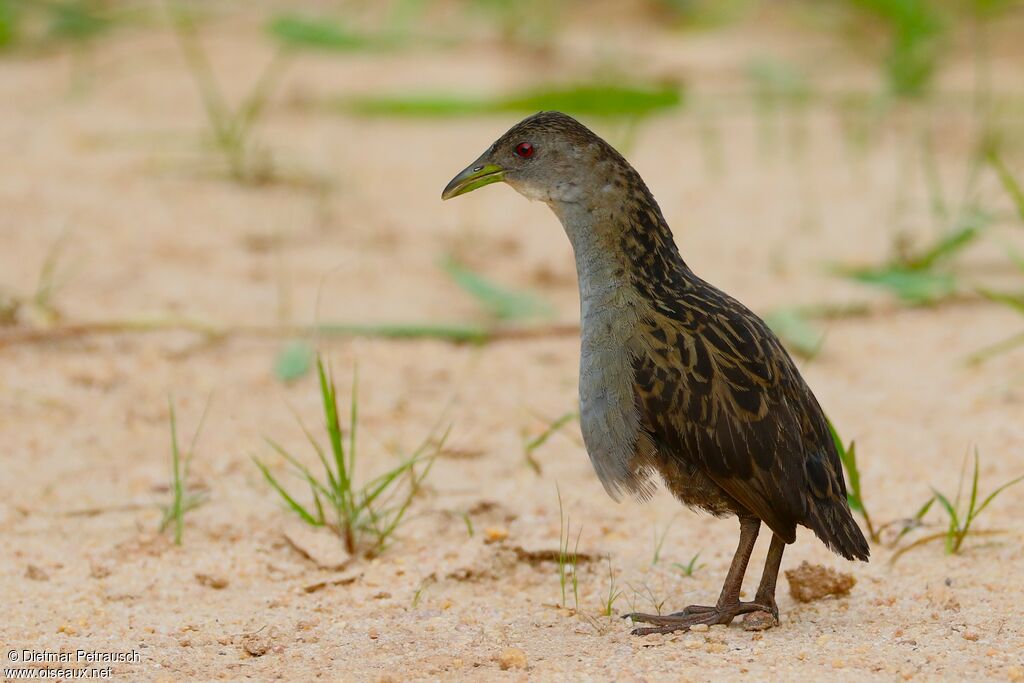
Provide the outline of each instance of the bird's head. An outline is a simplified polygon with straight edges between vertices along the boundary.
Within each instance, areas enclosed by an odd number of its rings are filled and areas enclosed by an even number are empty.
[[[630,167],[613,148],[573,118],[559,112],[540,112],[521,121],[498,139],[477,159],[451,180],[442,193],[442,199],[449,199],[501,180],[529,199],[545,201],[550,204],[579,201],[584,193],[593,191],[614,182],[616,168]]]

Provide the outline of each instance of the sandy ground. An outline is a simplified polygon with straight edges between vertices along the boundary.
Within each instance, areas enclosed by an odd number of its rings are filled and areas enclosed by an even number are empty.
[[[514,548],[553,549],[559,545],[558,483],[582,551],[607,553],[621,594],[615,613],[714,600],[734,548],[737,524],[688,513],[663,492],[647,505],[609,501],[592,471],[574,425],[536,451],[542,475],[524,464],[523,439],[575,405],[577,342],[572,336],[471,347],[438,342],[334,339],[322,342],[345,394],[355,362],[361,371],[362,451],[369,474],[393,462],[392,447],[413,448],[441,416],[453,425],[449,451],[437,463],[393,546],[377,559],[324,570],[289,546],[282,534],[295,523],[250,461],[257,454],[285,473],[262,439],[267,435],[309,457],[289,404],[312,426],[320,423],[314,379],[283,385],[271,373],[280,341],[241,335],[211,345],[188,332],[80,337],[62,342],[0,345],[0,581],[2,650],[138,652],[140,661],[112,665],[115,680],[287,679],[398,680],[764,680],[1024,680],[1024,500],[1019,489],[999,498],[977,525],[1006,533],[970,540],[960,557],[927,545],[888,567],[892,549],[877,545],[870,564],[846,564],[805,532],[785,555],[784,570],[806,560],[851,572],[858,582],[849,597],[798,605],[780,581],[781,626],[761,634],[731,628],[661,637],[633,638],[625,621],[598,615],[609,585],[608,562],[580,564],[579,610],[562,608],[556,565],[523,559]],[[203,114],[169,36],[155,30],[120,34],[97,49],[95,83],[76,90],[68,55],[3,59],[0,69],[0,288],[15,295],[31,293],[50,245],[66,231],[61,271],[71,275],[54,302],[66,322],[175,315],[233,325],[321,319],[353,322],[478,320],[478,308],[437,269],[437,260],[450,251],[502,283],[543,293],[567,323],[578,317],[570,248],[549,211],[497,186],[445,205],[437,198],[446,181],[512,123],[514,116],[427,122],[352,119],[294,107],[296,99],[362,90],[517,85],[535,78],[537,63],[473,47],[449,54],[297,58],[259,136],[283,166],[330,179],[326,193],[285,186],[241,187],[203,172],[212,156],[196,145]],[[689,110],[657,118],[640,129],[628,154],[653,188],[693,268],[758,310],[823,301],[886,301],[827,273],[827,263],[877,260],[888,254],[894,224],[925,236],[932,231],[913,126],[924,120],[936,130],[938,167],[949,188],[962,187],[972,127],[966,106],[895,117],[862,152],[850,148],[832,111],[812,109],[801,119],[801,143],[794,153],[787,123],[767,128],[742,94],[702,116]],[[1024,353],[1006,354],[980,367],[965,367],[964,356],[1019,329],[1021,320],[998,306],[961,306],[893,312],[828,323],[824,352],[803,367],[809,383],[847,438],[856,438],[870,510],[880,522],[909,516],[935,487],[953,491],[966,449],[979,448],[983,491],[1024,472]],[[696,93],[742,92],[742,66],[753,53],[793,55],[824,70],[837,68],[827,48],[781,35],[726,32],[684,41],[677,34],[601,47],[643,54],[647,72],[690,79]],[[192,433],[208,395],[214,396],[192,474],[210,501],[189,515],[182,548],[156,532],[170,472],[167,395],[174,395],[183,436]],[[208,35],[213,61],[238,93],[270,54],[257,32],[213,32]],[[570,32],[558,52],[567,75],[578,74],[600,39]],[[973,277],[1005,275],[996,251],[981,247],[965,259]],[[700,568],[689,578],[671,567],[700,551]],[[1000,189],[987,178],[981,195],[1005,211]],[[753,586],[767,542],[763,533],[746,585]],[[500,668],[505,648],[521,649],[525,659]],[[844,83],[871,82],[872,74],[849,68]],[[659,563],[652,566],[655,537],[668,527]],[[1006,222],[1000,239],[1019,242],[1019,229]],[[307,593],[304,586],[336,579],[340,583]]]

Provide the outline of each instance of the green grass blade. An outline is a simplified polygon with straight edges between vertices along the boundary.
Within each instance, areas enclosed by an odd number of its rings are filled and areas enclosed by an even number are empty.
[[[975,512],[975,518],[979,514],[1001,493],[1005,490],[1024,480],[1024,474],[1000,486],[987,496]]]
[[[975,508],[977,503],[979,474],[979,459],[977,446],[974,451],[974,463],[971,488],[971,493],[964,526],[966,531],[974,517],[976,513]]]
[[[335,496],[332,491],[319,482],[313,475],[311,471],[281,446],[272,440],[264,437],[265,440],[271,448],[285,459],[298,471],[299,475],[309,483],[311,487],[317,490],[329,499],[333,500]]]
[[[327,335],[363,336],[399,339],[436,339],[466,343],[485,343],[491,336],[490,330],[483,326],[458,323],[391,323],[370,325],[352,324],[326,324],[317,326],[316,333]]]
[[[399,478],[415,466],[420,459],[416,458],[410,458],[395,468],[379,476],[372,480],[362,489],[363,494],[360,498],[359,507],[367,508],[373,505],[379,497],[384,492]]]
[[[826,418],[827,425],[832,439],[843,466],[846,471],[849,482],[849,488],[847,496],[848,504],[852,510],[863,513],[865,509],[861,495],[860,484],[860,475],[855,452],[855,443],[851,442],[849,449],[844,445],[834,425],[830,419]]]
[[[1024,294],[1012,294],[992,291],[979,287],[978,292],[983,296],[991,301],[1005,305],[1013,309],[1024,315]]]
[[[497,110],[512,112],[533,112],[545,110],[565,111],[583,116],[644,116],[660,110],[674,109],[683,103],[682,89],[672,86],[643,87],[608,84],[583,84],[574,86],[543,88],[509,97],[497,104]]]
[[[356,442],[358,419],[358,367],[354,365],[350,401],[349,441],[348,456],[348,472],[352,477],[355,469],[356,453]]]
[[[172,455],[172,463],[173,499],[172,506],[174,521],[174,540],[176,545],[181,545],[182,541],[184,525],[184,511],[183,507],[184,489],[184,483],[182,473],[182,460],[178,441],[176,413],[172,400],[169,396],[168,401],[170,420]]]
[[[205,427],[212,399],[208,398],[205,404],[197,426],[185,455],[185,461],[183,471],[187,480],[187,478],[191,461],[195,453],[199,439]]]
[[[941,261],[950,258],[975,241],[979,236],[986,223],[988,219],[979,215],[975,218],[979,223],[971,223],[951,232],[921,254],[908,261],[905,265],[912,270],[926,270],[930,269]]]
[[[957,285],[955,276],[951,273],[909,269],[894,266],[880,269],[867,269],[850,271],[846,274],[853,280],[889,291],[908,304],[917,305],[932,303],[954,293]]]
[[[951,527],[958,529],[961,527],[957,510],[944,494],[933,488],[933,493],[940,504],[946,511],[950,519]]]
[[[341,24],[324,19],[304,17],[292,14],[282,14],[272,19],[266,26],[267,33],[288,47],[347,52],[363,51],[378,49],[386,45],[379,39],[351,31]]]
[[[1024,222],[1024,190],[1006,165],[995,146],[991,146],[988,151],[987,157],[989,162],[995,170],[1004,188],[1009,195],[1015,205],[1020,220]]]
[[[441,269],[464,291],[472,297],[489,313],[499,320],[521,320],[536,317],[548,317],[552,312],[550,306],[532,294],[513,291],[500,286],[461,264],[450,257],[440,263]]]
[[[577,411],[570,411],[558,417],[539,435],[528,441],[524,446],[527,453],[531,453],[545,443],[557,432],[563,427],[578,417]]]
[[[537,88],[507,95],[488,98],[446,93],[423,93],[415,95],[361,97],[344,99],[339,102],[340,108],[363,115],[380,116],[446,117],[504,113],[534,113],[541,110],[560,110],[579,116],[638,117],[678,107],[683,103],[683,91],[675,86],[646,87],[605,84],[583,84],[574,86]]]
[[[432,457],[427,459],[425,467],[421,474],[417,476],[413,470],[412,481],[408,493],[404,500],[397,510],[393,513],[388,524],[379,535],[382,542],[387,540],[397,528],[402,521],[416,494],[420,484],[427,475],[432,467],[435,459]]]
[[[306,510],[306,508],[296,501],[276,479],[271,473],[268,467],[254,456],[253,460],[262,473],[265,479],[268,483],[281,497],[292,510],[297,514],[307,523],[313,526],[323,526],[325,521],[319,520]]]
[[[348,469],[342,437],[334,380],[327,371],[322,360],[318,358],[317,365],[323,407],[328,435],[335,466],[335,472],[338,482],[339,501],[346,511],[351,511],[351,498],[352,486],[351,473]]]
[[[326,475],[330,489],[335,492],[339,491],[340,485],[322,447],[305,424],[301,418],[293,408],[289,406],[301,429],[314,450],[320,461]],[[279,446],[274,449],[290,458]]]

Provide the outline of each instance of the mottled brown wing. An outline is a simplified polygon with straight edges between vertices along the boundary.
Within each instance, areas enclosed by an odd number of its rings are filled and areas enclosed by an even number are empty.
[[[806,522],[815,498],[824,502],[841,496],[845,506],[845,492],[840,463],[819,406],[786,351],[767,325],[745,307],[709,286],[708,290],[688,293],[688,299],[661,305],[661,312],[652,320],[634,364],[637,402],[644,428],[648,430],[661,457],[680,459],[686,469],[698,468],[746,510],[758,517],[788,542],[795,540],[795,525]]]

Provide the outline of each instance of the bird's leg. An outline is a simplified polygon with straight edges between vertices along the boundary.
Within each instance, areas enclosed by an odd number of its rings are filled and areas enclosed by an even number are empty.
[[[748,613],[744,616],[743,625],[747,630],[763,630],[778,625],[778,609],[775,599],[776,586],[782,558],[785,548],[785,542],[777,535],[773,535],[766,559],[760,583],[755,597],[754,602],[762,606],[761,610]]]
[[[755,597],[755,602],[770,608],[769,610],[776,619],[778,618],[778,610],[775,598],[777,580],[786,543],[777,535],[773,535],[771,543],[766,559],[761,581]]]
[[[653,628],[639,628],[632,631],[636,635],[645,635],[655,633],[667,633],[688,629],[695,624],[728,624],[738,615],[756,611],[768,611],[770,607],[760,604],[760,600],[744,603],[739,601],[739,597],[745,572],[759,531],[760,520],[753,518],[740,518],[740,540],[722,589],[718,602],[715,606],[692,605],[680,612],[668,615],[655,615],[635,613],[626,616],[634,621],[653,624]],[[771,592],[774,593],[774,573],[771,582]],[[777,559],[781,562],[781,550]],[[776,562],[775,575],[779,570]]]

